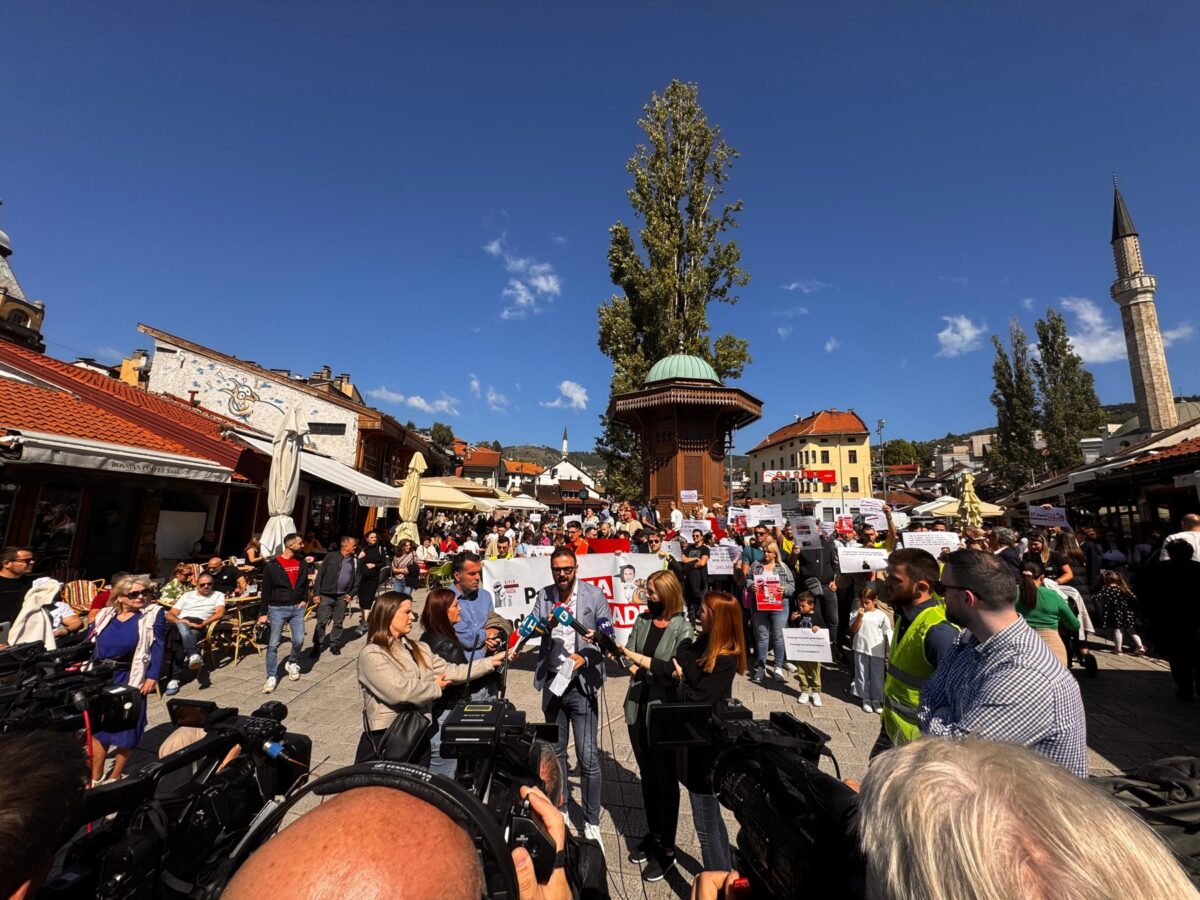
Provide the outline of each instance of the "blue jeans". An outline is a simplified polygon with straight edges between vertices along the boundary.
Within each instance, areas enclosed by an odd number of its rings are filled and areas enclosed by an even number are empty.
[[[688,792],[697,837],[700,844],[702,857],[702,869],[709,871],[727,871],[732,869],[732,864],[728,834],[721,812],[718,796]]]
[[[561,697],[555,697],[548,689],[543,692],[542,705],[547,722],[558,724],[558,740],[555,748],[561,768],[563,779],[562,804],[560,808],[565,814],[568,806],[570,789],[567,774],[569,770],[567,765],[568,725],[574,736],[577,757],[582,771],[583,808],[586,824],[599,825],[601,808],[601,771],[597,741],[598,735],[598,712],[596,696],[585,696],[580,689],[576,678]]]
[[[436,723],[437,729],[431,738],[431,760],[428,768],[433,772],[453,779],[457,766],[457,759],[443,759],[440,754],[441,736],[441,729],[453,708],[444,709],[437,719]]]
[[[196,631],[185,621],[178,621],[176,625],[182,644],[184,657],[193,655],[198,653]]]
[[[774,648],[774,668],[782,668],[786,661],[784,640],[782,631],[787,623],[788,612],[786,608],[780,611],[768,612],[753,611],[752,619],[755,632],[756,652],[756,667],[765,668],[769,645]]]
[[[298,664],[305,635],[305,619],[306,603],[283,605],[272,605],[268,607],[268,617],[270,633],[265,659],[267,677],[276,677],[277,669],[277,652],[280,644],[285,623],[290,624],[291,646],[287,662]]]

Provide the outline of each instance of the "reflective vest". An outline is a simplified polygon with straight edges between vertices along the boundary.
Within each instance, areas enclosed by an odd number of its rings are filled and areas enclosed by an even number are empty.
[[[883,726],[894,745],[899,746],[915,740],[920,734],[916,717],[921,689],[935,671],[935,667],[927,660],[924,648],[925,637],[929,630],[946,619],[945,607],[939,603],[920,612],[891,650],[884,687],[884,709],[882,715]]]

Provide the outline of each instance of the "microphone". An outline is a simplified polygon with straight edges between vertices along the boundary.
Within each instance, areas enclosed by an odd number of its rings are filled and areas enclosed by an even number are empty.
[[[570,610],[562,604],[558,604],[551,610],[551,615],[558,623],[571,628],[580,635],[587,637],[588,631],[578,621]]]
[[[520,640],[510,652],[508,657],[511,661],[518,655],[528,640],[536,634],[545,634],[549,629],[549,624],[531,611],[518,625],[517,632],[520,636]]]
[[[616,659],[624,669],[632,667],[632,662],[620,652],[620,648],[615,639],[615,632],[610,619],[601,616],[597,621],[596,644],[604,651]]]

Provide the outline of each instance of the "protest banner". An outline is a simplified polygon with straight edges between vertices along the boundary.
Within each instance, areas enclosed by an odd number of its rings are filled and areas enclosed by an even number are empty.
[[[856,547],[838,547],[839,572],[843,574],[860,574],[864,572],[880,571],[887,568],[887,551],[883,549]]]
[[[710,549],[707,571],[709,575],[732,575],[734,571],[734,566],[741,558],[741,548],[719,545]]]
[[[947,549],[951,551],[959,549],[961,543],[959,534],[954,532],[946,532],[926,531],[924,532],[903,532],[902,539],[904,548],[911,549],[923,549],[930,553],[936,558],[940,558],[941,553]]]
[[[555,548],[551,545],[535,545],[527,547],[526,554],[529,557],[549,557]]]
[[[781,504],[767,504],[748,507],[747,521],[750,526],[762,525],[769,528],[782,525],[784,520]]]
[[[542,516],[540,512],[531,512],[529,515],[529,520],[533,523],[540,523]]]
[[[766,612],[781,611],[784,607],[784,602],[781,582],[778,575],[773,572],[762,572],[754,578],[756,607],[757,611]]]
[[[730,506],[728,512],[729,528],[739,531],[746,531],[750,526],[748,509],[743,507]]]
[[[796,544],[803,549],[820,549],[822,545],[820,524],[815,517],[807,516],[788,516],[787,520],[792,528]]]
[[[832,535],[835,531],[835,523],[830,521],[822,521],[819,523],[822,534],[827,535]]]
[[[836,517],[835,526],[836,531],[840,534],[853,535],[855,531],[853,523],[853,517],[848,515],[840,515]]]
[[[813,630],[804,628],[783,628],[782,633],[785,644],[785,654],[788,661],[832,662],[831,647],[828,629]]]
[[[1030,525],[1034,527],[1068,527],[1069,524],[1065,508],[1059,507],[1044,508],[1037,506],[1029,506],[1028,511]]]
[[[703,533],[709,533],[711,530],[711,523],[706,519],[684,519],[681,524],[678,533],[690,541],[693,531],[699,530]]]
[[[671,540],[667,541],[663,541],[660,548],[671,555],[674,559],[679,560],[683,558],[682,543],[677,540]]]
[[[683,504],[694,504],[699,502],[697,490],[681,490],[680,495],[680,502]]]
[[[884,502],[876,498],[863,498],[859,500],[861,513],[864,523],[873,527],[880,531],[886,531],[888,527],[886,515],[883,510]]]
[[[630,548],[630,544],[629,539],[625,536],[610,538],[594,538],[587,541],[590,553],[620,553],[629,552]]]

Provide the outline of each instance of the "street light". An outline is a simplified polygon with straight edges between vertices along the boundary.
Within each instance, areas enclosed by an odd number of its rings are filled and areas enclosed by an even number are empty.
[[[884,430],[887,424],[885,420],[881,418],[877,420],[876,430],[879,442],[880,448],[881,497],[886,501],[886,473],[884,443],[883,438]]]

